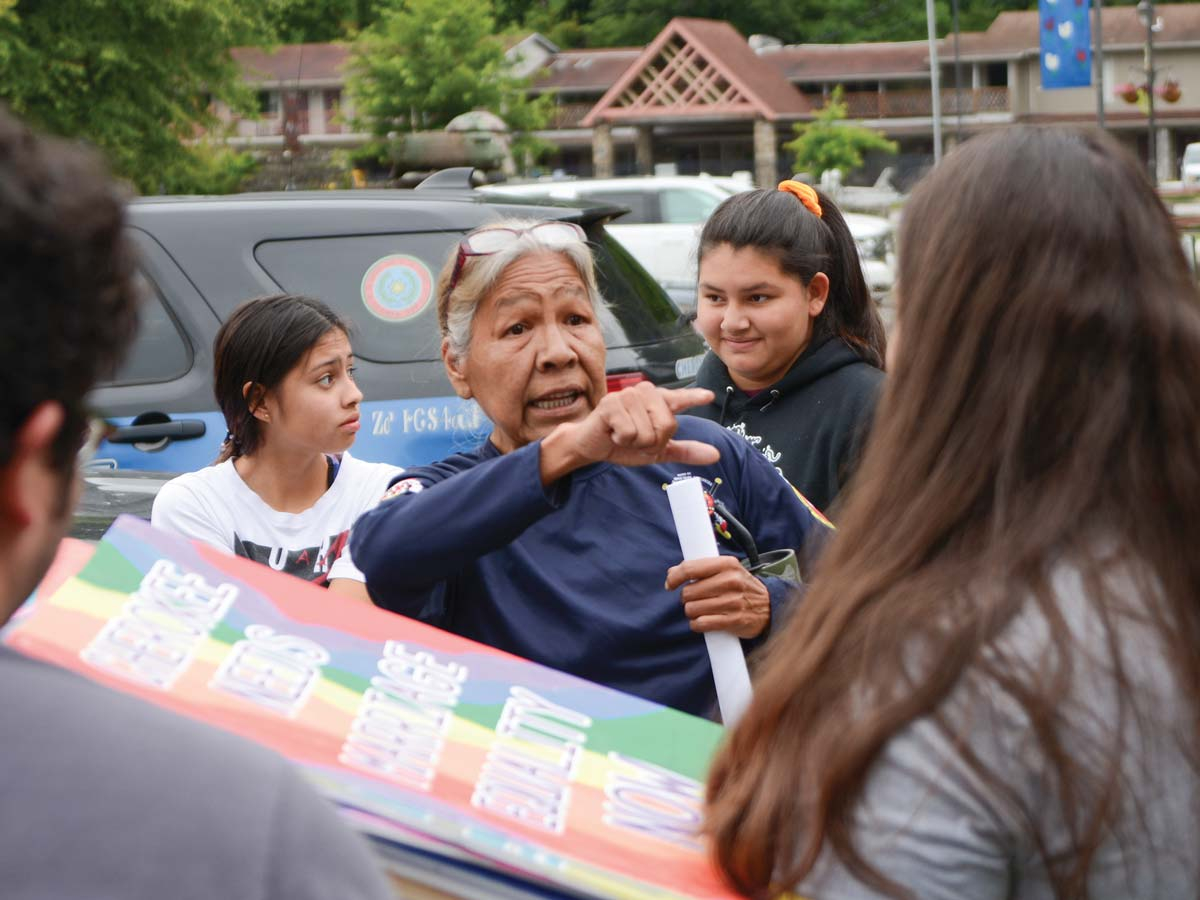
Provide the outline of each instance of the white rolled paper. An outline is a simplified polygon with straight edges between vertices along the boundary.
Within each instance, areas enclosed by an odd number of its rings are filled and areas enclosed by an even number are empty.
[[[726,726],[733,726],[740,718],[751,701],[751,683],[743,651],[739,639],[729,632],[706,632],[704,635],[712,669],[722,720]],[[715,557],[719,555],[708,508],[701,480],[695,476],[671,483],[666,489],[684,560]]]

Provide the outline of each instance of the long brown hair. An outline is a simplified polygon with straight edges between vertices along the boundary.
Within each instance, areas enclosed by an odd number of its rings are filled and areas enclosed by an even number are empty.
[[[1072,687],[1071,632],[1048,581],[1052,566],[1065,561],[1081,573],[1088,607],[1107,646],[1117,647],[1121,598],[1106,588],[1101,557],[1116,548],[1136,573],[1136,601],[1191,709],[1185,712],[1192,765],[1200,747],[1199,702],[1190,687],[1200,683],[1200,301],[1169,216],[1135,161],[1111,138],[1096,132],[1015,127],[973,139],[954,152],[915,190],[905,210],[901,238],[898,350],[856,485],[813,584],[786,627],[773,638],[759,671],[754,704],[717,755],[708,785],[709,823],[718,865],[733,885],[755,897],[790,889],[811,871],[820,853],[832,852],[856,877],[896,897],[906,891],[872,866],[855,845],[854,824],[867,777],[888,740],[919,718],[949,731],[939,709],[954,689],[977,683],[1013,699],[1031,723],[1031,737],[1050,767],[1073,853],[1051,860],[1033,809],[1025,817],[1058,897],[1085,896],[1089,865],[1122,807],[1122,725],[1136,713],[1119,652],[1114,662],[1120,716],[1086,764],[1072,757],[1073,737],[1055,707]],[[1033,661],[1015,659],[997,639],[1031,603],[1046,618],[1049,649]],[[963,747],[964,763],[995,787],[1001,780]]]

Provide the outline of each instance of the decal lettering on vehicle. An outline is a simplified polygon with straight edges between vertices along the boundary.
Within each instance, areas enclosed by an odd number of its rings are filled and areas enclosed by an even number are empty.
[[[395,412],[390,410],[376,410],[371,412],[371,419],[372,423],[371,434],[375,436],[390,436],[392,425],[395,419]]]
[[[406,434],[445,431],[477,431],[486,424],[481,408],[473,403],[458,407],[437,403],[424,406],[407,407],[402,411],[400,421],[402,432]]]
[[[428,306],[433,294],[433,277],[431,271],[419,258],[403,254],[396,254],[383,257],[371,265],[363,277],[361,285],[361,296],[366,309],[379,319],[391,322],[404,322],[416,317]]]

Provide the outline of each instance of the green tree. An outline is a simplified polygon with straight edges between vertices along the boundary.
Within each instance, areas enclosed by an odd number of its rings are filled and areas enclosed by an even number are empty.
[[[840,0],[839,4],[821,0],[792,0],[783,16],[776,0],[692,0],[684,10],[677,0],[498,0],[497,13],[503,27],[519,26],[548,33],[555,23],[573,20],[581,23],[587,46],[641,45],[650,41],[676,15],[727,20],[743,34],[766,33],[789,43],[842,43],[868,41],[920,40],[926,37],[925,5],[907,0]],[[1035,0],[960,0],[960,26],[963,31],[985,30],[1001,11],[1037,8]],[[938,34],[944,36],[951,30],[951,0],[936,0],[936,25]],[[1115,5],[1123,5],[1136,0],[1107,0]],[[548,9],[553,11],[551,16],[542,15]]]
[[[245,111],[253,108],[253,95],[242,86],[228,48],[269,39],[265,0],[58,0],[18,0],[0,20],[0,99],[33,124],[60,135],[86,139],[104,152],[114,170],[145,192],[195,190],[229,185],[250,166],[247,157],[197,142],[198,136],[218,127],[209,103],[216,98]]]
[[[381,138],[392,132],[443,128],[453,117],[473,109],[487,109],[502,117],[526,147],[533,147],[527,136],[548,122],[552,99],[528,96],[528,81],[511,76],[502,41],[495,36],[496,24],[490,0],[408,0],[401,6],[386,11],[378,22],[361,33],[353,46],[348,83],[359,126]]]
[[[330,42],[353,37],[360,31],[377,21],[388,0],[270,0],[269,15],[271,25],[280,43]]]
[[[586,35],[589,46],[621,46],[645,44],[652,40],[673,17],[683,14],[692,17],[726,20],[746,36],[754,33],[768,33],[788,42],[797,37],[796,11],[790,5],[786,16],[779,15],[779,6],[771,0],[692,0],[683,11],[676,0],[592,0],[586,16]],[[802,0],[801,7],[816,0]]]
[[[585,40],[584,19],[590,6],[589,0],[495,0],[496,21],[502,31],[510,36],[522,37],[532,32],[538,32],[562,48],[582,47]]]
[[[812,43],[838,43],[913,40],[920,40],[928,37],[925,4],[909,0],[843,0],[838,6],[812,3],[798,26],[799,34],[795,42]],[[935,19],[938,35],[946,34],[950,31],[951,17],[949,0],[935,0]],[[967,6],[968,0],[961,0],[960,11]],[[1021,0],[1021,7],[1027,4]]]
[[[847,106],[843,99],[843,89],[839,84],[812,123],[798,123],[793,126],[797,137],[784,145],[784,149],[794,154],[794,171],[805,171],[817,176],[829,169],[840,169],[844,175],[862,167],[864,152],[879,151],[891,154],[897,153],[898,145],[872,129],[843,122],[847,117]]]
[[[538,30],[563,46],[575,46],[582,37],[586,46],[642,45],[650,41],[676,14],[729,21],[744,35],[767,33],[787,43],[842,43],[872,41],[922,40],[927,34],[924,4],[906,0],[791,0],[783,16],[776,0],[693,0],[684,7],[676,0],[496,0],[496,14],[502,29]],[[984,31],[1002,11],[1036,9],[1036,0],[959,0],[960,30]],[[946,36],[951,30],[951,0],[935,0],[937,35]],[[1106,5],[1130,5],[1137,0],[1105,0]],[[560,32],[553,31],[561,24],[568,26]]]

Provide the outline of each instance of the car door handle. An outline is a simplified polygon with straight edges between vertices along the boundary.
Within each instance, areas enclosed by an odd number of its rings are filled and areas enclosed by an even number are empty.
[[[110,443],[124,444],[160,441],[164,439],[179,440],[193,439],[204,436],[206,429],[205,421],[196,419],[182,419],[172,421],[120,426],[107,438]]]

